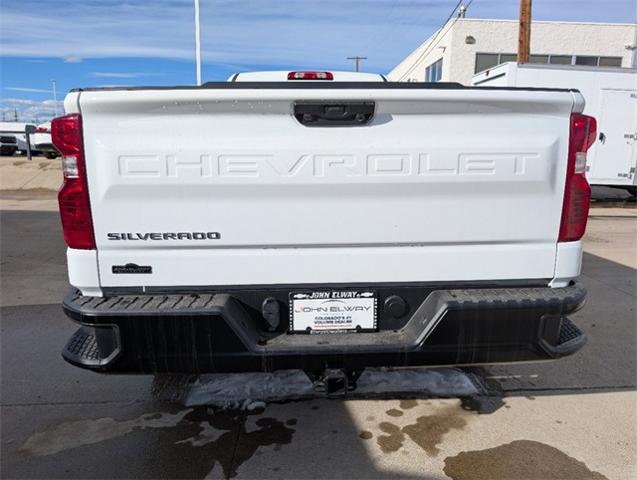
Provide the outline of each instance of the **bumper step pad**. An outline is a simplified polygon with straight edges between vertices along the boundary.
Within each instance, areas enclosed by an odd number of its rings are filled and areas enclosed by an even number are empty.
[[[563,317],[557,343],[555,345],[551,345],[544,339],[540,339],[540,345],[549,356],[553,358],[559,358],[574,353],[583,347],[587,341],[586,335],[567,317]]]
[[[114,361],[121,351],[117,327],[113,326],[97,327],[81,326],[73,335],[69,340],[63,350],[62,355],[66,360],[75,365],[90,368],[98,368],[103,367]]]
[[[69,340],[65,348],[65,353],[71,358],[75,358],[78,363],[86,363],[88,364],[99,361],[100,358],[98,345],[96,337],[94,333],[83,327],[78,330]]]

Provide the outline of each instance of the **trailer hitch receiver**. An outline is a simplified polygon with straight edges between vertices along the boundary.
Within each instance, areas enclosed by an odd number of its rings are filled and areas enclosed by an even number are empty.
[[[356,388],[356,381],[362,372],[354,371],[347,371],[340,369],[327,369],[319,373],[307,373],[308,377],[312,380],[314,390],[320,393],[324,393],[329,397],[340,397],[345,395]]]

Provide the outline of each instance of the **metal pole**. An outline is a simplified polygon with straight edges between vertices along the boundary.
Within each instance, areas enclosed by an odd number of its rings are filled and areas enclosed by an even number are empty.
[[[59,116],[58,115],[58,108],[57,97],[56,84],[56,80],[54,79],[51,80],[52,84],[52,88],[54,103],[54,107],[55,117]]]
[[[31,162],[32,158],[31,146],[30,143],[31,143],[30,134],[28,130],[26,130],[25,133],[26,147],[27,157]]]
[[[194,0],[195,20],[195,35],[196,75],[196,85],[199,86],[201,85],[201,56],[200,33],[200,15],[199,0]]]
[[[31,135],[35,133],[37,128],[33,125],[26,125],[25,128],[26,150],[27,148],[27,157],[30,161],[32,160],[31,141]]]

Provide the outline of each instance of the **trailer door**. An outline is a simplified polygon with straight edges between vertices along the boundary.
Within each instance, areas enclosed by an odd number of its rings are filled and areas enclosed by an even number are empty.
[[[637,151],[635,147],[637,132],[637,90],[601,90],[598,124],[599,139],[597,145],[591,178],[594,178],[596,184],[624,184],[629,185],[635,183],[635,169],[637,162]]]

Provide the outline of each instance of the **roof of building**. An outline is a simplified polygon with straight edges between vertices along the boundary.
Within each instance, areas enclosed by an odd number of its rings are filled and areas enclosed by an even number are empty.
[[[532,20],[532,24],[548,24],[589,25],[610,26],[637,27],[637,22],[630,23],[630,22],[625,23],[607,22],[594,22],[572,21],[546,20]],[[516,19],[494,19],[476,18],[465,17],[461,18],[456,18],[455,21],[470,22],[485,22],[516,23],[520,22]]]

